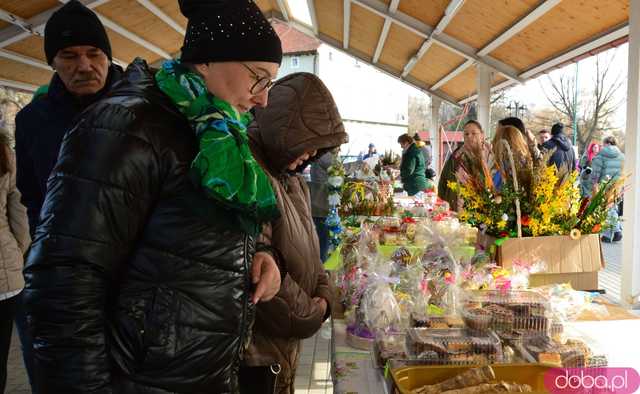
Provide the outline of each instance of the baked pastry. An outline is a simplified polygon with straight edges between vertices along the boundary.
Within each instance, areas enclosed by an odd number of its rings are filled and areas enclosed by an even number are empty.
[[[492,314],[488,311],[482,308],[474,308],[463,311],[462,316],[464,322],[467,327],[473,330],[480,331],[485,331],[489,329],[491,324],[492,318]]]
[[[446,345],[447,350],[451,353],[454,353],[469,352],[473,350],[473,345],[471,344],[473,343],[460,341],[461,342],[453,341],[446,343]]]
[[[543,353],[539,353],[537,358],[539,362],[543,364],[550,365],[558,367],[562,367],[563,365],[562,361],[561,356],[559,353],[549,352],[541,352]]]
[[[491,327],[498,331],[511,331],[514,327],[514,321],[515,319],[513,311],[497,304],[489,304],[483,309],[490,313],[492,317],[491,322]]]

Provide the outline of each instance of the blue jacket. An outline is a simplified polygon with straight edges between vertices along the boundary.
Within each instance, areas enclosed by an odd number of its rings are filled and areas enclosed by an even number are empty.
[[[550,157],[548,165],[555,164],[559,171],[565,167],[570,172],[575,170],[576,166],[576,162],[575,153],[571,141],[564,134],[560,133],[555,135],[542,145],[542,149],[548,151],[554,149],[556,149],[552,156]]]
[[[605,145],[601,151],[593,158],[591,168],[592,166],[592,172],[591,177],[592,183],[599,183],[609,177],[610,178],[614,179],[619,177],[623,169],[625,156],[617,146],[609,145]]]
[[[67,130],[73,126],[75,117],[90,105],[98,100],[110,89],[113,84],[121,78],[122,70],[119,66],[111,66],[105,88],[96,94],[80,100],[69,93],[56,72],[53,77],[45,94],[36,94],[33,101],[20,111],[16,117],[16,130],[15,134],[16,144],[17,186],[22,194],[22,203],[26,206],[29,220],[30,232],[33,237],[46,191],[47,180],[56,162],[63,137]]]

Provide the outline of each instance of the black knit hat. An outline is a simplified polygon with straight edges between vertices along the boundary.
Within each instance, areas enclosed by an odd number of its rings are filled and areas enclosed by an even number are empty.
[[[553,135],[555,135],[563,133],[564,129],[564,125],[561,123],[557,123],[552,126],[551,133]]]
[[[47,62],[51,64],[58,51],[68,47],[82,45],[88,45],[101,49],[111,61],[112,56],[110,43],[105,29],[101,22],[95,13],[76,0],[71,0],[58,10],[54,12],[47,22],[44,30],[45,51]]]
[[[188,24],[181,56],[182,61],[196,64],[200,63],[234,61],[259,61],[272,62],[280,64],[282,59],[282,48],[280,40],[275,31],[253,0],[179,0],[181,12],[188,20]]]

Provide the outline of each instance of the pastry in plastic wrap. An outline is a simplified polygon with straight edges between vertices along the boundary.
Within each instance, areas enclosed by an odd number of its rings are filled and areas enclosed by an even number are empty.
[[[464,322],[467,327],[475,331],[482,332],[489,330],[492,320],[492,316],[490,312],[482,308],[474,308],[472,309],[464,310],[462,313],[462,317]]]
[[[429,328],[436,329],[459,328],[464,328],[464,323],[460,318],[456,316],[429,316],[424,314],[413,312],[411,316],[410,326],[414,328]]]
[[[465,329],[455,329],[441,330],[417,328],[408,330],[407,341],[407,348],[413,357],[426,361],[430,364],[454,365],[461,364],[471,364],[481,362],[479,355],[485,356],[489,362],[502,362],[502,348],[499,340],[494,334],[484,337],[474,336]]]

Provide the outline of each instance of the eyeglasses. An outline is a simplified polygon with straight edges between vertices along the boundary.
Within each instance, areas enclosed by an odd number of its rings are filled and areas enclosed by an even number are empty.
[[[256,95],[261,93],[266,90],[270,89],[273,85],[273,80],[267,77],[262,77],[251,68],[244,63],[240,63],[249,71],[256,80],[254,84],[250,89],[250,94]]]

